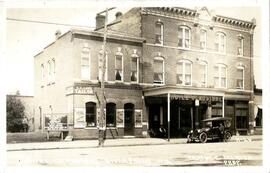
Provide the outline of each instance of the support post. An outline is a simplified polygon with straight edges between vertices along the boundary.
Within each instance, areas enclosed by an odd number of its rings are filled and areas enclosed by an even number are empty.
[[[167,112],[168,126],[168,141],[170,141],[170,93],[168,93],[167,100],[167,105],[168,111]]]
[[[222,98],[222,117],[225,117],[225,100],[223,95]]]
[[[197,98],[195,101],[195,129],[199,128],[199,112],[198,114],[199,110],[199,101]]]

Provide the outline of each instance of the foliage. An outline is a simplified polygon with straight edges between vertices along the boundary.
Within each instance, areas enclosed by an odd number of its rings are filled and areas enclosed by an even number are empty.
[[[7,115],[6,124],[7,122],[6,127],[7,132],[18,132],[27,131],[28,127],[27,120],[24,112],[25,108],[22,102],[14,96],[8,96],[6,102],[7,100],[6,107],[6,117]]]

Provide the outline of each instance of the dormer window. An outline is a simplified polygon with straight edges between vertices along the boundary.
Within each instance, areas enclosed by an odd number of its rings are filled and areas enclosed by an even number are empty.
[[[244,44],[243,46],[244,42],[244,38],[242,36],[238,36],[238,41],[237,54],[239,56],[243,56],[243,50]]]
[[[155,28],[155,44],[162,45],[163,45],[163,23],[159,21],[157,23],[156,21]]]
[[[225,53],[226,51],[226,35],[224,33],[220,32],[219,31],[216,35],[215,42],[215,50],[220,53]]]
[[[191,36],[190,32],[190,28],[189,28],[185,26],[180,26],[178,29],[178,47],[181,48],[190,48],[190,36]]]

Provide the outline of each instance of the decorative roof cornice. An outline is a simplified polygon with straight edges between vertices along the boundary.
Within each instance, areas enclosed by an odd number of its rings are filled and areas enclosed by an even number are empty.
[[[196,10],[186,8],[178,7],[145,7],[147,8],[142,8],[142,13],[145,14],[159,14],[165,16],[181,18],[182,17],[187,18],[193,20],[194,23],[196,23],[197,19],[200,14],[199,8]],[[248,29],[252,30],[256,27],[256,23],[255,19],[252,19],[252,21],[247,21],[219,15],[211,14],[214,16],[211,16],[211,20],[215,26],[215,23],[218,24],[226,25],[240,28],[244,29]],[[205,8],[207,7],[202,7]]]

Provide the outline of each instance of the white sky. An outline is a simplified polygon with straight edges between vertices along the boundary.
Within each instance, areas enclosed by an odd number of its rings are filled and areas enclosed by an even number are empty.
[[[68,26],[54,25],[33,23],[13,21],[8,20],[6,23],[6,56],[7,72],[6,85],[8,93],[13,93],[17,90],[20,90],[21,94],[26,95],[33,95],[33,80],[34,76],[33,61],[33,56],[42,50],[46,46],[54,40],[54,34],[57,29],[60,29],[63,34],[71,28]],[[62,8],[50,8],[7,8],[6,13],[6,18],[16,18],[20,19],[40,21],[78,25],[93,27],[95,26],[95,14],[105,9],[105,6],[96,5],[92,2],[91,5],[86,8]],[[254,44],[255,72],[255,79],[257,87],[262,88],[261,81],[260,65],[261,49],[260,50],[261,42],[261,23],[260,10],[259,6],[243,7],[238,6],[236,7],[231,6],[229,7],[207,7],[210,10],[214,9],[216,14],[237,18],[250,21],[254,16],[257,21],[257,26],[255,30]],[[128,7],[122,6],[110,12],[110,18],[112,19],[117,11],[127,11]],[[12,5],[8,7],[13,7]]]

